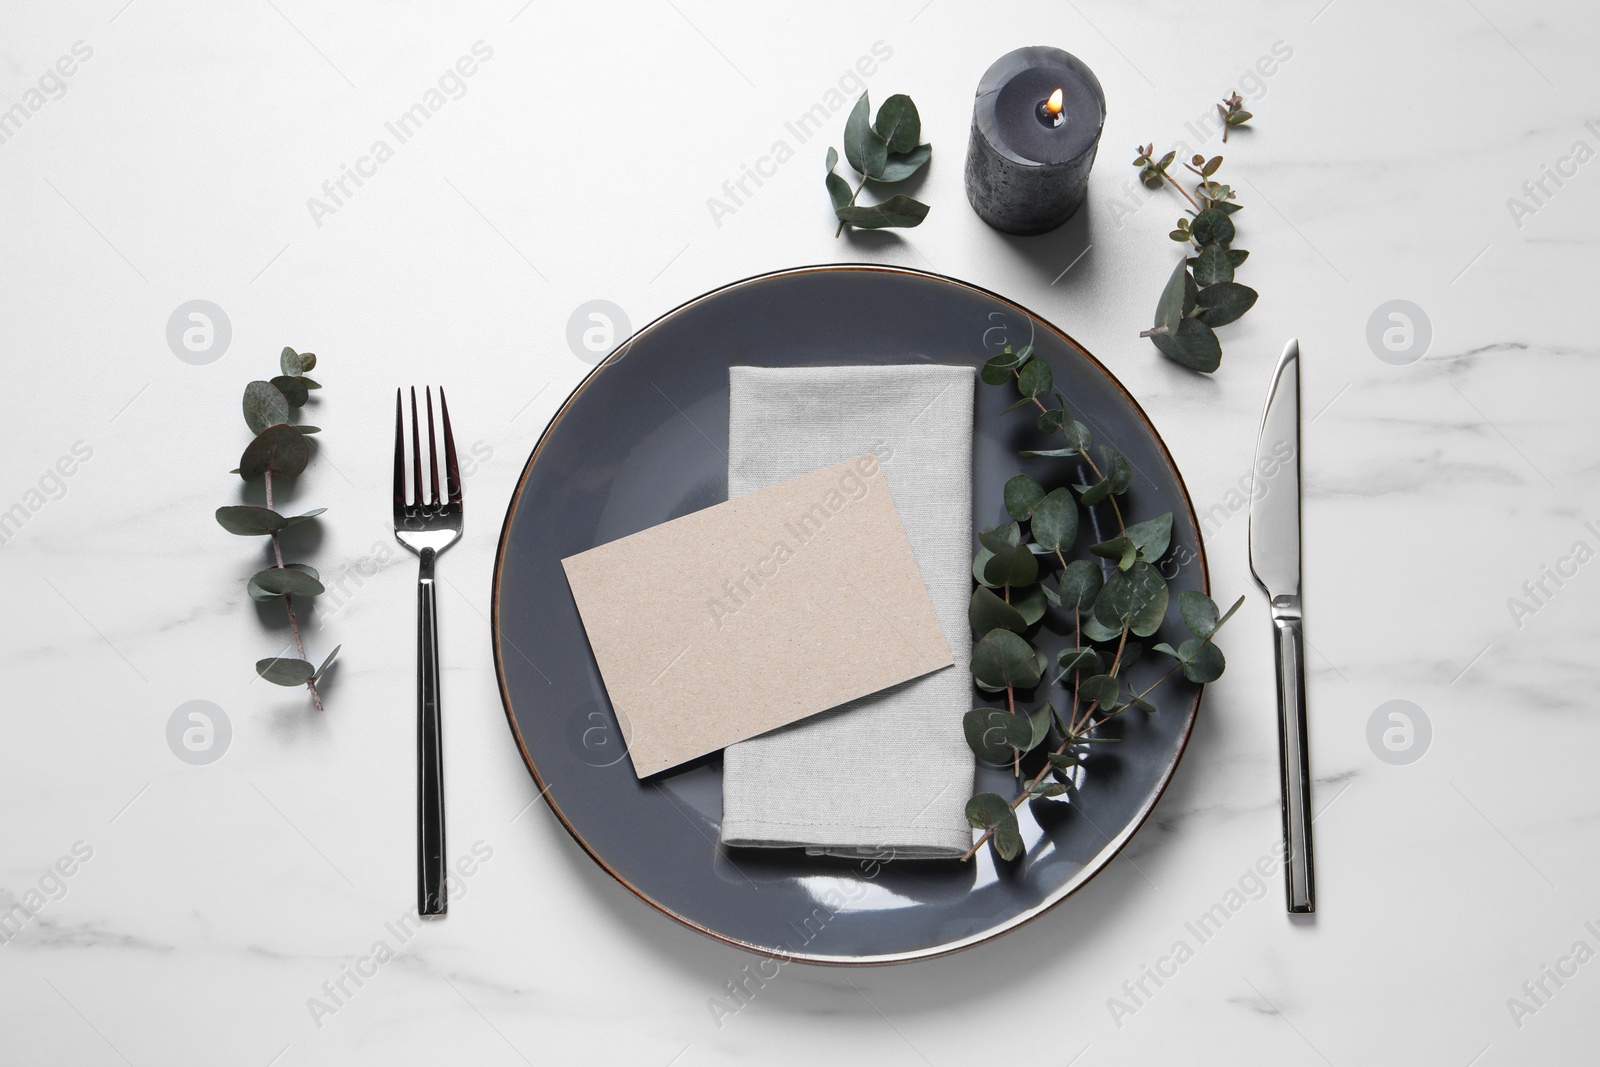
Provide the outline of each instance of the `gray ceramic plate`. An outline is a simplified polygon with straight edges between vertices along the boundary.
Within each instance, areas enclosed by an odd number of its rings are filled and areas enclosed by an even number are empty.
[[[790,851],[718,850],[722,766],[717,756],[641,783],[629,762],[559,562],[562,558],[725,500],[728,366],[939,362],[976,364],[1006,344],[1034,344],[1079,417],[1128,458],[1136,474],[1124,504],[1129,522],[1173,511],[1173,549],[1164,568],[1172,578],[1175,627],[1177,590],[1208,588],[1205,561],[1189,496],[1169,454],[1142,410],[1105,368],[1067,335],[1018,305],[964,282],[909,270],[874,266],[796,268],[737,282],[685,304],[648,325],[592,372],[561,408],[533,451],[508,508],[493,578],[494,653],[509,724],[523,757],[557,817],[594,860],[644,901],[696,930],[738,946],[781,957],[828,963],[880,963],[932,956],[968,946],[1016,927],[1064,899],[1107,864],[1145,820],[1177,766],[1199,707],[1199,690],[1183,682],[1162,686],[1157,713],[1116,719],[1121,743],[1093,747],[1068,802],[1040,801],[1023,807],[1025,856],[1004,864],[986,848],[971,862],[862,862],[809,857]],[[1003,522],[1002,485],[1035,435],[1024,412],[1001,415],[1010,391],[980,385],[974,463],[974,528]],[[1009,769],[979,767],[979,786],[1012,795]],[[1047,486],[1077,479],[1077,472],[1033,460]],[[1154,677],[1158,666],[1145,660],[1130,668],[1135,685]],[[1079,548],[1097,538],[1087,522]]]

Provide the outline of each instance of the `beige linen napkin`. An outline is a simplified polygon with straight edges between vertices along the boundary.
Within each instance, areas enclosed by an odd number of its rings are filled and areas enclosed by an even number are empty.
[[[871,452],[876,453],[956,665],[729,747],[724,756],[722,844],[745,847],[803,847],[812,852],[851,856],[934,858],[961,856],[973,839],[963,811],[973,786],[974,760],[963,736],[962,717],[971,704],[967,610],[971,581],[971,457],[975,371],[971,368],[922,364],[811,368],[730,368],[729,498]]]

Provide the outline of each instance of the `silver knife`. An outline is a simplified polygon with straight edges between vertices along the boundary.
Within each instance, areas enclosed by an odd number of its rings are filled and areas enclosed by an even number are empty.
[[[1253,576],[1270,599],[1275,643],[1287,910],[1291,913],[1312,913],[1315,909],[1310,770],[1307,743],[1306,691],[1303,652],[1301,585],[1300,399],[1298,341],[1290,340],[1280,358],[1269,390],[1258,440],[1250,514],[1250,559]]]

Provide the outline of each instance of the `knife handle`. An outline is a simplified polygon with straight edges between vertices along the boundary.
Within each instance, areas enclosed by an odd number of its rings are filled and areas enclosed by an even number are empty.
[[[1298,605],[1281,603],[1290,598],[1281,598],[1273,604],[1279,723],[1279,744],[1282,797],[1282,814],[1285,848],[1286,904],[1289,913],[1313,913],[1315,909],[1311,800],[1311,778],[1307,740],[1306,690],[1304,669],[1302,621]]]

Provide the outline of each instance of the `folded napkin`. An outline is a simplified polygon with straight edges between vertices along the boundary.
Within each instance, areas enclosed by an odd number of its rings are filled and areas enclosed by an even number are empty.
[[[858,857],[943,858],[964,854],[973,839],[963,811],[973,786],[974,760],[963,734],[962,717],[971,705],[967,608],[971,583],[971,457],[975,371],[967,366],[899,365],[816,368],[733,367],[730,372],[729,498],[871,452],[877,455],[955,665],[729,747],[724,757],[722,843],[729,846],[804,847],[810,852]]]

